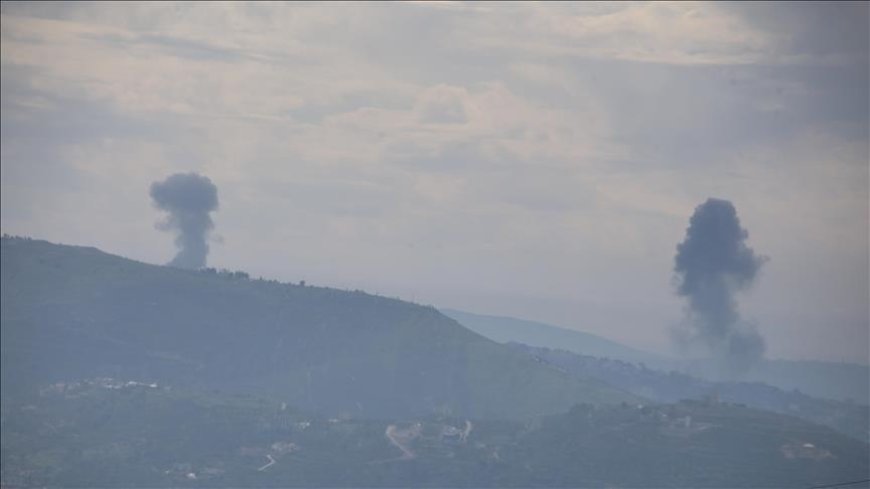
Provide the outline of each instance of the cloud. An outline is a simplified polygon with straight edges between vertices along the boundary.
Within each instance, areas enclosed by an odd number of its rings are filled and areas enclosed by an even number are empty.
[[[467,91],[462,88],[438,85],[425,91],[419,99],[416,108],[420,122],[429,123],[465,123],[468,119],[466,114],[465,101],[468,97]]]
[[[866,222],[867,68],[856,56],[867,23],[859,14],[835,19],[837,28],[815,27],[835,12],[827,7],[674,3],[481,4],[297,5],[225,3],[205,10],[189,4],[135,4],[114,9],[99,3],[6,3],[2,4],[2,213],[4,230],[90,244],[151,261],[161,261],[171,246],[148,227],[154,210],[128,192],[169,173],[196,171],[221,182],[220,230],[231,245],[211,249],[211,262],[291,279],[298,273],[329,279],[382,277],[394,284],[462,282],[453,296],[472,297],[519,290],[525,296],[595,297],[594,315],[572,305],[530,300],[526,316],[579,322],[631,341],[633,318],[603,314],[610,297],[632,297],[659,309],[644,311],[663,337],[676,300],[667,288],[675,235],[681,233],[685,214],[708,195],[730,195],[760,248],[776,256],[770,276],[746,299],[745,316],[763,318],[766,332],[777,330],[770,318],[793,302],[808,311],[818,291],[810,281],[836,283],[839,299],[815,298],[859,324],[867,301],[843,279],[845,271],[866,269],[859,238]],[[861,341],[843,341],[856,358]],[[794,285],[777,281],[790,272]],[[772,353],[780,343],[769,335]],[[813,261],[812,271],[796,266]]]
[[[828,2],[811,1],[797,3],[787,9],[773,2],[756,2],[752,4],[733,2],[716,4],[721,10],[734,13],[745,23],[766,33],[780,58],[800,62],[815,62],[840,64],[857,63],[865,65],[869,62],[868,55],[870,51],[870,6],[864,2]]]

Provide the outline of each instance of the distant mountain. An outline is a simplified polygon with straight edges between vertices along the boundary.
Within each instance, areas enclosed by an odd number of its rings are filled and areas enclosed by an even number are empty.
[[[747,374],[746,380],[763,382],[780,387],[787,390],[798,390],[811,395],[816,396],[842,400],[849,400],[866,405],[870,404],[870,366],[845,363],[816,361],[772,360],[767,360],[762,362],[760,366]]]
[[[558,348],[592,356],[617,359],[630,362],[647,364],[652,367],[663,367],[671,365],[671,361],[664,357],[632,348],[602,337],[585,332],[550,325],[533,321],[508,317],[475,314],[456,310],[440,308],[441,312],[457,321],[464,326],[481,335],[501,343],[515,342],[537,347]]]
[[[0,315],[3,400],[31,392],[46,384],[98,377],[133,378],[191,388],[261,395],[329,415],[364,417],[410,416],[438,412],[461,415],[515,418],[562,411],[579,402],[602,404],[633,401],[636,397],[595,380],[569,376],[468,330],[432,308],[363,293],[250,279],[242,272],[193,271],[150,265],[103,253],[95,248],[64,246],[36,240],[4,237],[2,241],[2,308]]]
[[[728,379],[715,362],[704,360],[679,360],[637,350],[586,332],[571,330],[537,322],[507,317],[481,315],[441,308],[443,313],[453,318],[473,331],[500,343],[514,342],[537,347],[561,349],[580,354],[629,362],[664,371],[675,371],[716,381]],[[739,380],[767,383],[785,390],[797,390],[813,396],[839,400],[849,400],[865,405],[870,404],[870,366],[836,362],[778,360],[774,359],[763,361]]]
[[[789,415],[827,426],[861,441],[870,442],[870,407],[852,402],[817,398],[795,391],[786,391],[760,382],[715,382],[672,371],[668,373],[642,367],[626,362],[577,354],[564,350],[528,346],[517,343],[509,343],[511,347],[530,355],[565,372],[584,378],[596,378],[616,387],[658,402],[671,403],[689,399],[699,400],[716,399],[726,402],[746,405],[750,407]]]
[[[684,402],[668,405],[576,406],[566,413],[523,421],[482,420],[433,415],[395,420],[325,418],[273,401],[242,396],[231,396],[121,380],[98,379],[94,381],[52,385],[25,402],[8,402],[3,405],[0,476],[3,487],[642,487],[712,488],[806,487],[867,478],[869,446],[820,426],[791,417],[724,403]]]

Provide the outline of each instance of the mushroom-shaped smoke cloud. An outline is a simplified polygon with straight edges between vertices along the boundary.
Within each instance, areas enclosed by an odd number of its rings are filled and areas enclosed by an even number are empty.
[[[150,195],[156,207],[168,213],[167,218],[156,225],[158,229],[176,233],[175,242],[178,252],[169,265],[184,268],[197,269],[205,266],[208,252],[207,235],[215,227],[209,213],[218,208],[217,188],[208,177],[193,173],[171,175],[162,182],[153,182],[150,188]]]

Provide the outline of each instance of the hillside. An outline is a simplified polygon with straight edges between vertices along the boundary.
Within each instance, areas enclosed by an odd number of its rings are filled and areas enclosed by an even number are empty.
[[[185,387],[262,395],[330,416],[408,416],[439,412],[469,416],[522,417],[561,411],[578,402],[615,403],[636,398],[596,380],[574,378],[468,330],[432,308],[363,293],[250,279],[241,272],[189,271],[140,263],[88,248],[58,245],[36,240],[3,237],[2,246],[2,396],[23,395],[49,383],[101,377],[133,378]]]
[[[844,363],[769,359],[762,361],[740,379],[724,378],[720,368],[716,362],[705,360],[683,360],[665,357],[634,349],[585,332],[558,327],[542,323],[507,317],[481,315],[446,309],[441,310],[468,328],[488,338],[501,343],[515,342],[531,346],[566,350],[574,353],[629,362],[664,371],[676,371],[711,380],[740,380],[766,383],[785,390],[797,390],[813,396],[855,402],[866,405],[870,403],[870,366]]]
[[[811,395],[841,400],[849,400],[866,405],[870,404],[870,366],[839,362],[780,360],[782,359],[763,361],[759,369],[749,372],[747,380],[763,382],[780,387],[787,390],[799,390]]]
[[[635,363],[643,363],[651,367],[669,366],[670,360],[654,354],[631,348],[614,341],[582,331],[568,329],[528,320],[499,316],[483,315],[449,309],[440,309],[442,313],[454,319],[464,326],[481,335],[500,343],[514,342],[538,347],[559,348],[587,355],[605,358],[612,358]]]
[[[619,388],[658,402],[671,403],[689,399],[699,400],[716,398],[722,401],[794,416],[829,427],[861,441],[870,442],[870,407],[852,402],[812,397],[798,391],[787,391],[763,383],[753,382],[715,382],[671,371],[667,373],[621,361],[582,355],[563,350],[534,347],[510,342],[511,347],[530,355],[565,372],[584,378],[595,378]]]
[[[794,418],[733,405],[690,402],[658,406],[626,405],[602,408],[579,404],[568,412],[524,422],[471,419],[433,415],[396,420],[326,419],[274,401],[242,396],[225,396],[129,381],[100,379],[48,387],[26,403],[8,403],[3,406],[0,480],[5,486],[109,487],[667,487],[806,487],[867,477],[868,445]]]

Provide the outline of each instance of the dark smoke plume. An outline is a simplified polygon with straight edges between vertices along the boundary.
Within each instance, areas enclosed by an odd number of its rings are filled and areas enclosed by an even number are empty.
[[[178,252],[169,265],[182,268],[197,269],[205,266],[208,252],[207,236],[214,225],[209,213],[218,207],[217,189],[210,179],[195,173],[171,175],[162,182],[153,182],[150,188],[150,195],[156,207],[168,213],[166,220],[157,224],[158,229],[176,232],[175,242]]]
[[[749,234],[741,226],[735,209],[730,201],[711,198],[696,208],[686,232],[685,240],[677,246],[674,269],[677,275],[679,295],[688,299],[690,332],[688,339],[697,341],[705,345],[732,369],[747,368],[763,356],[765,348],[764,340],[754,328],[741,320],[734,294],[752,284],[766,258],[757,255],[745,244]]]

